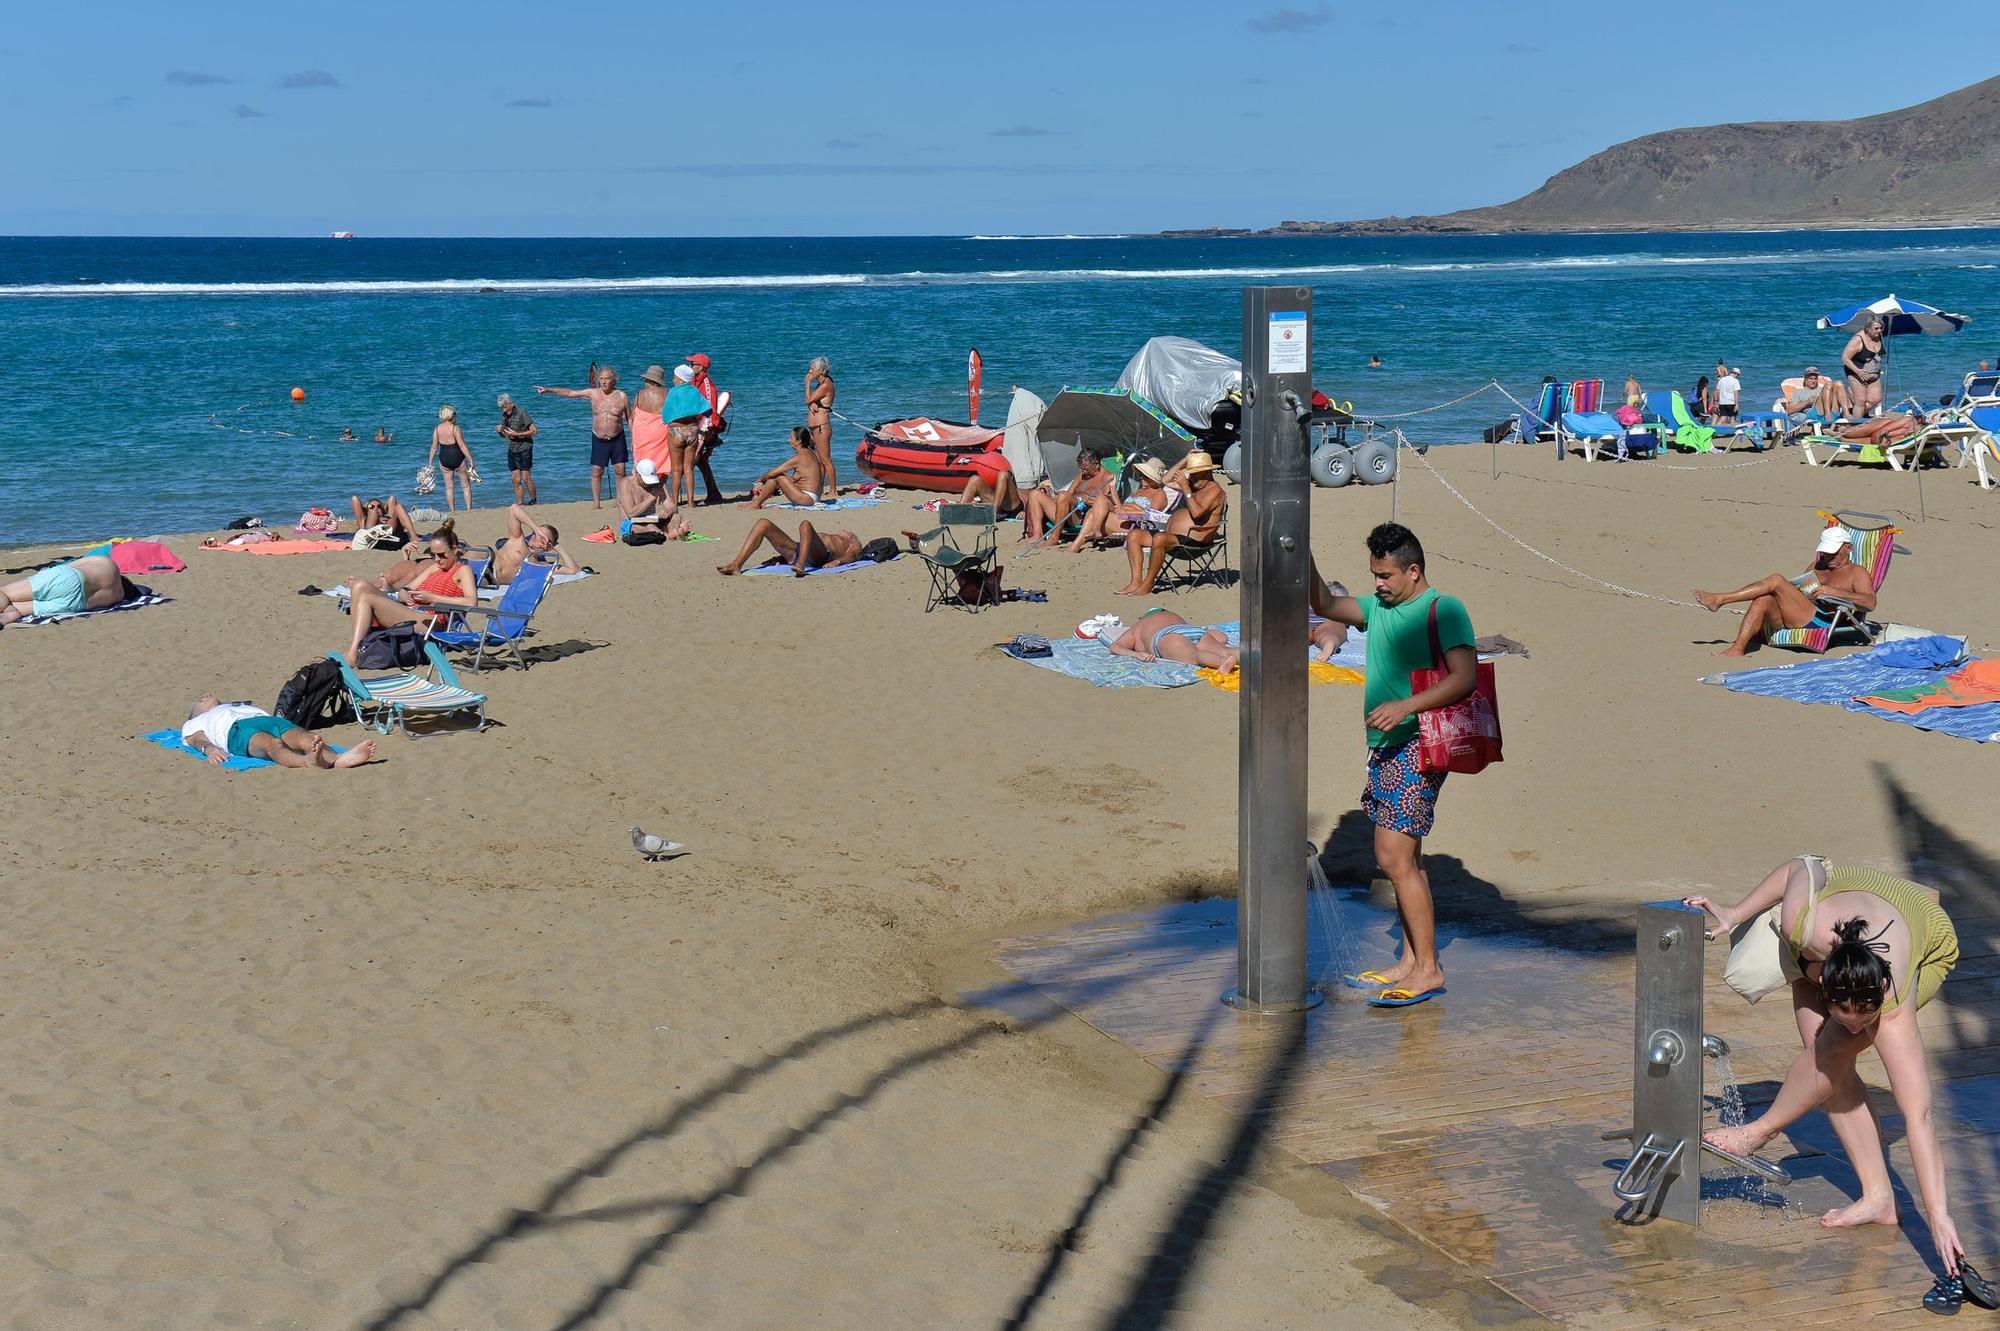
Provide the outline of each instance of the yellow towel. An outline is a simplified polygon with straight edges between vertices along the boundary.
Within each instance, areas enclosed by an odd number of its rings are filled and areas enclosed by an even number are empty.
[[[1309,678],[1311,684],[1358,684],[1364,682],[1366,676],[1359,670],[1315,661],[1309,663]],[[1201,668],[1198,673],[1208,683],[1214,687],[1231,693],[1240,692],[1240,672],[1222,673],[1210,668]]]

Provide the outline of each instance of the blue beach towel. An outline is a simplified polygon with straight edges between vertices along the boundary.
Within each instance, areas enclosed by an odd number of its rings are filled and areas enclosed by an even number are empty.
[[[1885,711],[1855,701],[1860,697],[1934,682],[1964,655],[1963,639],[1933,634],[1929,638],[1886,644],[1839,658],[1816,658],[1790,665],[1704,677],[1701,681],[1757,696],[1784,698],[1803,703],[1832,705],[1893,722],[1979,742],[2000,741],[2000,702],[1955,708],[1933,708],[1912,714]],[[1930,666],[1893,664],[1910,660],[1938,662]]]
[[[875,568],[896,560],[892,559],[884,561],[863,560],[809,570],[807,576],[848,573]],[[744,570],[744,575],[778,574],[793,576],[793,570],[788,562]]]
[[[838,510],[867,508],[879,506],[883,501],[879,495],[850,495],[839,495],[834,501],[807,505],[797,505],[782,501],[765,505],[766,507],[801,511],[820,511],[829,512]]]
[[[1326,663],[1364,672],[1365,664],[1366,630],[1351,627],[1339,650]],[[1240,620],[1221,623],[1209,626],[1224,633],[1230,646],[1241,649]],[[1309,656],[1316,661],[1314,651],[1309,642],[1308,649]]]
[[[1199,679],[1197,668],[1189,664],[1161,661],[1146,662],[1133,658],[1114,655],[1106,645],[1094,639],[1085,640],[1073,638],[1051,639],[1049,657],[1017,658],[1030,665],[1086,681],[1098,687],[1113,688],[1153,687],[1172,688],[1195,684]]]
[[[207,756],[184,741],[178,728],[168,728],[145,734],[140,738],[171,751],[177,751],[194,757],[205,765],[209,765]],[[226,771],[248,771],[277,766],[273,761],[254,757],[240,757],[231,755],[218,767]],[[345,752],[341,746],[327,745],[336,753]]]

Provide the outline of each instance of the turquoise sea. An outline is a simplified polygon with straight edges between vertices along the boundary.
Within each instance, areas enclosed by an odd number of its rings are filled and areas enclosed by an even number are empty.
[[[523,400],[541,425],[536,471],[545,500],[587,497],[587,413],[581,404],[531,396],[533,383],[580,385],[591,361],[612,364],[631,387],[647,364],[707,351],[736,405],[716,470],[733,487],[783,454],[787,428],[801,420],[801,375],[815,353],[834,359],[842,413],[865,423],[916,412],[963,417],[965,350],[978,346],[986,362],[986,414],[1002,416],[1012,383],[1048,396],[1066,385],[1108,384],[1147,337],[1171,332],[1232,350],[1239,340],[1242,285],[1306,283],[1316,291],[1315,382],[1363,412],[1399,412],[1443,401],[1495,376],[1526,397],[1545,373],[1686,388],[1721,355],[1743,367],[1747,401],[1761,406],[1806,363],[1835,367],[1843,339],[1813,329],[1819,313],[1891,291],[1973,316],[1964,334],[1895,341],[1889,388],[1935,400],[1979,360],[2000,354],[2000,230],[1541,237],[1214,239],[1030,237],[515,240],[0,238],[0,543],[212,528],[250,512],[275,520],[358,491],[409,493],[440,403],[454,403],[483,470],[482,506],[509,499],[493,401],[505,389]],[[1412,421],[1416,441],[1463,442],[1508,411],[1492,394]],[[335,442],[344,425],[366,439],[383,423],[398,434],[393,445]],[[846,482],[859,432],[842,424],[836,437]]]

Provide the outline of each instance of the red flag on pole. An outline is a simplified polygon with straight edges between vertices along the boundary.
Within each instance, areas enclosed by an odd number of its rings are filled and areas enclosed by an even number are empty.
[[[978,350],[974,347],[970,352],[968,360],[968,406],[970,423],[978,424],[982,385],[983,360]]]

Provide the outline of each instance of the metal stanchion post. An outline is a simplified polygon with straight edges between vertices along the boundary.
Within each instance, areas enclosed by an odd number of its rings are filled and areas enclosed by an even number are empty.
[[[1304,426],[1311,392],[1311,290],[1297,287],[1258,287],[1243,289],[1243,477],[1239,758],[1239,948],[1237,985],[1223,999],[1236,1008],[1259,1013],[1295,1012],[1318,1003],[1307,976],[1306,778],[1307,768],[1307,579],[1310,572],[1308,459]]]

